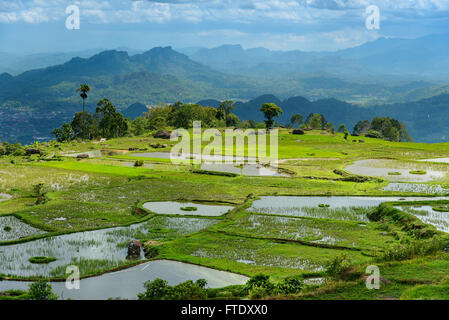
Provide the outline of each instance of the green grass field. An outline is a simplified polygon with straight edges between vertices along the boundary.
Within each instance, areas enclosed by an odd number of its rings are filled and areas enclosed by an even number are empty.
[[[395,159],[395,164],[407,168],[412,164],[420,169],[449,171],[449,164],[430,164],[416,161],[422,159],[445,157],[449,154],[449,144],[399,143],[363,137],[364,142],[360,144],[359,137],[343,138],[343,134],[331,134],[326,131],[309,131],[304,135],[296,136],[283,129],[279,133],[279,166],[294,174],[288,177],[238,176],[233,177],[193,173],[197,165],[174,165],[169,159],[131,156],[127,153],[117,154],[111,151],[117,150],[140,149],[131,153],[169,151],[174,142],[148,136],[113,139],[102,144],[90,142],[54,143],[40,147],[45,154],[41,157],[0,157],[0,193],[10,194],[12,199],[0,202],[0,217],[13,215],[31,226],[46,231],[42,234],[16,239],[13,243],[24,243],[45,237],[77,232],[129,225],[147,221],[138,232],[125,234],[131,239],[157,242],[159,254],[156,259],[166,258],[205,266],[251,276],[261,273],[269,274],[276,283],[288,276],[297,275],[303,278],[320,277],[327,278],[321,286],[307,286],[301,294],[273,298],[306,299],[447,299],[447,283],[442,281],[449,266],[448,254],[441,248],[430,248],[426,241],[432,238],[448,241],[445,233],[436,231],[434,226],[426,227],[433,232],[422,235],[417,228],[423,228],[410,213],[403,213],[400,218],[385,216],[378,220],[369,220],[367,216],[377,208],[356,209],[364,218],[358,222],[349,201],[346,208],[310,208],[308,217],[274,215],[269,212],[252,212],[247,209],[257,197],[270,195],[311,196],[445,196],[449,181],[449,174],[432,181],[422,182],[411,191],[383,191],[389,182],[388,178],[370,179],[364,182],[348,179],[340,173],[348,165],[363,159]],[[184,217],[174,216],[169,219],[195,219],[212,220],[199,231],[179,232],[171,228],[164,218],[144,210],[142,204],[149,201],[198,201],[208,203],[224,203],[236,207],[230,213],[219,217],[195,217],[195,210]],[[81,266],[82,275],[92,275],[135,264],[124,259],[118,262],[94,259],[77,260],[73,261]],[[368,290],[365,285],[365,267],[371,264],[379,265],[382,280],[380,290]],[[105,150],[102,157],[79,160],[61,155],[72,152],[85,152],[100,149]],[[330,275],[328,265],[343,254],[347,265],[342,275]],[[36,184],[42,184],[43,197],[38,205],[35,188]],[[168,143],[168,148],[154,149],[148,145],[155,142]],[[136,167],[132,165],[136,159],[144,160],[145,167]],[[64,273],[61,266],[52,271],[56,278]],[[416,242],[424,243],[418,251],[409,248]],[[234,151],[239,155],[247,155],[247,148]],[[12,242],[0,242],[0,253],[3,246],[13,245]],[[443,191],[430,193],[421,191],[427,188]],[[434,207],[447,205],[439,201]],[[387,254],[394,259],[383,260]]]

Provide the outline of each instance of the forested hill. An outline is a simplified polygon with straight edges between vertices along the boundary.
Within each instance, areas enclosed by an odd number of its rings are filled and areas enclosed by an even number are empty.
[[[310,101],[303,97],[293,97],[282,100],[273,95],[263,95],[247,102],[236,102],[234,112],[240,119],[244,120],[253,119],[257,121],[263,121],[263,114],[259,111],[262,103],[268,102],[272,102],[281,107],[284,112],[278,120],[282,123],[287,123],[293,114],[299,113],[305,117],[311,113],[320,113],[324,115],[328,121],[332,122],[337,126],[343,123],[352,131],[353,126],[360,120],[370,120],[377,116],[386,116],[397,119],[404,123],[413,139],[418,142],[442,142],[449,141],[449,128],[446,123],[449,123],[449,94],[443,94],[434,97],[413,102],[384,105],[375,106],[367,108],[355,105],[334,99],[325,99],[314,101]],[[197,103],[203,105],[216,106],[220,101],[210,100],[201,100]]]

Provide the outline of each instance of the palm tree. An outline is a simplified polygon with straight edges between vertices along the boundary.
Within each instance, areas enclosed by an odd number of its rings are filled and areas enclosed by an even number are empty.
[[[82,98],[83,102],[83,113],[85,110],[85,100],[87,97],[87,92],[90,92],[91,90],[90,86],[87,84],[80,84],[79,88],[75,91],[80,92],[81,92],[80,97]]]

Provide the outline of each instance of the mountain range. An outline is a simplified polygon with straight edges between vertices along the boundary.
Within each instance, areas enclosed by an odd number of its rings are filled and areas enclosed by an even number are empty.
[[[293,113],[299,112],[305,116],[311,112],[320,112],[336,124],[345,123],[349,127],[358,120],[370,118],[376,115],[394,117],[405,122],[416,141],[448,141],[449,135],[445,127],[449,116],[448,105],[449,82],[444,80],[447,75],[448,59],[443,51],[448,52],[448,37],[443,35],[415,39],[382,39],[354,48],[331,53],[327,52],[273,51],[264,48],[244,49],[240,46],[221,46],[217,48],[188,48],[177,51],[170,47],[157,47],[144,52],[137,51],[105,50],[88,57],[71,57],[65,62],[42,68],[34,69],[15,75],[6,72],[0,73],[0,140],[28,142],[38,139],[49,139],[52,129],[71,119],[74,113],[80,110],[81,100],[76,90],[80,83],[88,83],[93,89],[88,95],[86,107],[88,111],[94,111],[98,100],[107,97],[126,115],[133,118],[145,110],[147,105],[155,105],[160,103],[208,101],[209,106],[226,99],[237,101],[235,113],[243,119],[261,120],[260,105],[265,102],[275,102],[285,109],[280,121],[285,123]],[[49,64],[50,59],[40,62]]]

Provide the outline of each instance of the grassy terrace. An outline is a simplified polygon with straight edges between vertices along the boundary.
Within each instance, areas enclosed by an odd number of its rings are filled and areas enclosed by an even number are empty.
[[[298,136],[292,135],[286,130],[281,130],[279,138],[279,166],[295,173],[292,177],[258,177],[242,176],[230,177],[191,173],[191,165],[172,165],[168,159],[141,157],[133,157],[128,154],[107,153],[116,150],[141,149],[132,153],[169,151],[171,143],[151,136],[114,139],[104,143],[78,142],[39,147],[46,153],[43,157],[0,157],[0,193],[12,194],[12,199],[0,202],[0,216],[13,216],[45,233],[0,243],[3,247],[15,243],[26,243],[56,235],[130,225],[145,221],[150,222],[137,232],[124,235],[144,241],[156,241],[159,252],[158,258],[167,258],[201,265],[251,276],[261,272],[271,275],[275,282],[291,275],[310,277],[324,276],[328,262],[344,254],[350,264],[353,277],[330,280],[319,288],[311,287],[295,298],[307,299],[388,298],[412,297],[439,291],[449,264],[448,254],[440,250],[424,253],[416,253],[405,259],[386,261],[384,256],[395,247],[416,241],[427,242],[430,238],[420,239],[414,229],[417,224],[410,213],[396,220],[387,215],[378,220],[346,221],[338,220],[335,216],[349,214],[343,209],[337,209],[327,218],[274,215],[264,212],[251,212],[247,210],[255,198],[268,195],[292,195],[409,196],[413,195],[430,196],[425,192],[383,191],[389,181],[376,178],[365,182],[342,181],[342,175],[335,172],[360,159],[393,159],[405,166],[419,159],[446,157],[449,153],[449,144],[398,143],[369,138],[349,137],[347,142],[341,134],[332,134],[315,131]],[[213,223],[201,223],[202,227],[189,233],[176,231],[161,216],[144,210],[142,204],[149,201],[201,201],[231,204],[236,208],[222,217],[213,217]],[[80,262],[82,276],[97,274],[136,263],[132,261],[115,262],[94,260]],[[362,274],[366,266],[373,263],[380,266],[383,279],[381,290],[366,290]],[[103,157],[80,160],[68,157],[50,161],[52,157],[72,152],[85,152],[100,149],[107,150]],[[37,205],[33,186],[43,183],[45,201]],[[428,186],[449,186],[449,176],[422,184]],[[183,219],[212,220],[208,217],[196,217],[193,211],[186,216],[171,216],[171,219]],[[419,227],[433,231],[431,238],[446,238],[445,234],[437,232],[433,226]],[[168,143],[166,149],[153,149],[148,145],[155,142]],[[448,171],[449,164],[429,164],[430,167]],[[143,159],[147,167],[132,167],[135,159]],[[61,266],[51,272],[57,279],[63,272]],[[362,214],[369,215],[374,209],[365,209]],[[426,285],[431,287],[412,289],[417,285]]]

